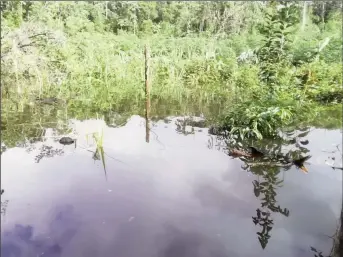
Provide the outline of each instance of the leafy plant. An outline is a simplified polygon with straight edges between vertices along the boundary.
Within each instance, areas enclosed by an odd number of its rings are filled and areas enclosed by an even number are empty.
[[[290,38],[289,36],[292,32],[292,28],[297,23],[298,12],[294,3],[288,2],[280,2],[279,9],[274,5],[270,10],[266,9],[265,22],[260,28],[261,34],[265,36],[263,41],[263,45],[256,52],[257,57],[260,65],[260,79],[269,86],[270,90],[274,90],[277,85],[278,69],[281,66],[285,66],[289,65],[290,59],[289,51],[290,47]]]
[[[259,106],[255,103],[242,103],[240,104],[236,104],[234,109],[230,111],[223,117],[219,126],[221,130],[225,130],[229,132],[231,136],[237,135],[242,140],[252,138],[262,139],[264,137],[277,137],[279,129],[291,124],[294,120],[294,116],[295,108],[292,106],[265,106],[261,102]]]

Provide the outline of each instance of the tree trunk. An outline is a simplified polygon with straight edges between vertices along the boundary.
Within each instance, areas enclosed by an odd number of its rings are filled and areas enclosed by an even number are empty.
[[[326,4],[324,0],[322,3],[322,14],[321,12],[322,23],[325,23],[325,4]]]
[[[301,31],[304,31],[306,25],[307,11],[307,3],[308,2],[304,1],[303,5],[302,20]]]
[[[105,1],[105,15],[107,21],[108,13],[108,1]]]

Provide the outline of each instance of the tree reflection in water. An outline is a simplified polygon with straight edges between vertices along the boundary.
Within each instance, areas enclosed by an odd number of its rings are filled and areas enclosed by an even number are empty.
[[[1,201],[1,214],[5,215],[7,206],[8,204],[8,200],[4,200],[6,201]],[[6,191],[3,189],[1,189],[1,195]]]
[[[44,158],[51,158],[57,155],[60,156],[64,154],[64,151],[61,149],[54,149],[53,146],[44,145],[39,149],[40,151],[40,152],[35,158],[35,162],[38,163]]]
[[[282,208],[277,202],[276,198],[277,194],[277,188],[282,186],[283,181],[279,176],[281,169],[284,171],[291,169],[292,164],[288,165],[283,163],[284,159],[298,157],[309,152],[307,148],[299,144],[299,138],[303,138],[307,136],[311,129],[307,128],[306,129],[287,133],[277,140],[261,140],[255,143],[256,149],[264,149],[261,151],[267,155],[261,159],[268,162],[259,162],[253,158],[248,161],[245,157],[239,157],[245,163],[245,166],[241,168],[257,176],[257,180],[253,180],[253,191],[256,197],[261,200],[261,207],[256,209],[256,216],[252,217],[253,223],[261,227],[261,231],[257,232],[258,238],[262,248],[265,249],[271,236],[270,234],[274,226],[273,215],[278,213],[286,217],[290,216],[290,211],[286,208]],[[223,139],[226,141],[228,146],[235,147],[240,147],[244,145],[251,145],[253,142],[241,142],[233,138],[227,138]],[[291,146],[293,150],[289,150],[287,153],[282,153],[283,146]]]
[[[277,192],[276,194],[277,187],[280,187],[284,181],[278,178],[279,170],[278,168],[269,169],[268,172],[261,167],[251,167],[249,170],[263,180],[262,181],[256,180],[253,181],[254,194],[257,198],[261,199],[261,208],[256,209],[256,216],[252,218],[254,224],[259,226],[263,229],[259,232],[257,232],[258,238],[262,248],[264,249],[267,245],[270,238],[270,233],[274,225],[272,217],[272,213],[279,213],[287,217],[291,214],[287,208],[281,208],[281,206],[277,204],[276,198]]]

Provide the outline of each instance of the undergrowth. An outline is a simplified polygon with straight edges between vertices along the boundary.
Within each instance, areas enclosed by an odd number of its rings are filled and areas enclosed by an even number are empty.
[[[241,137],[263,138],[275,135],[277,130],[290,124],[306,120],[313,121],[321,110],[320,105],[342,104],[342,74],[341,51],[337,50],[342,41],[340,26],[342,17],[336,12],[329,12],[323,24],[317,22],[312,12],[304,29],[300,29],[300,6],[295,3],[283,3],[285,8],[280,8],[273,2],[267,4],[255,3],[163,3],[95,2],[91,4],[85,2],[75,3],[70,2],[42,3],[38,2],[22,3],[14,1],[3,3],[1,17],[2,40],[1,49],[1,99],[4,109],[22,111],[27,104],[35,104],[35,97],[55,97],[64,99],[71,108],[89,108],[100,111],[144,108],[144,44],[150,47],[150,72],[151,98],[161,103],[166,102],[179,106],[188,103],[199,106],[221,105],[219,121],[220,126]]]

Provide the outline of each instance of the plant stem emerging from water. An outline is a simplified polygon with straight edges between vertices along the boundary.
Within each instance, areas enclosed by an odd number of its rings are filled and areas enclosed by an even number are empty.
[[[145,113],[146,127],[146,142],[149,143],[150,134],[149,133],[149,122],[150,104],[150,97],[149,78],[148,79],[149,72],[149,53],[147,45],[145,45],[145,52],[144,50],[145,56],[145,89],[146,107]]]

